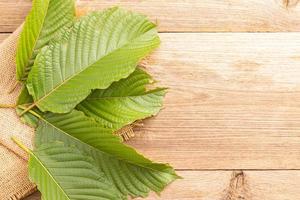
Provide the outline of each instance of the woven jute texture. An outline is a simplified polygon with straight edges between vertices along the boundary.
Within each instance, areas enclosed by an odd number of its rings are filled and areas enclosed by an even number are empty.
[[[27,154],[17,146],[11,139],[13,135],[30,148],[32,145],[31,141],[33,136],[33,130],[29,127],[25,125],[20,121],[13,108],[9,109],[5,109],[1,108],[0,111],[0,200],[11,200],[20,199],[35,191],[35,185],[29,181],[27,171]],[[16,47],[17,40],[22,26],[21,26],[4,41],[0,44],[0,104],[9,105],[14,105],[17,97],[20,91],[20,86],[17,86],[10,94],[10,91],[16,83],[15,73],[16,69],[15,63]]]
[[[18,156],[13,152],[12,152],[5,147],[0,144],[0,167],[1,165],[0,172],[0,200],[17,200],[22,198],[30,194],[36,190],[35,186],[28,180],[27,168],[26,161]]]

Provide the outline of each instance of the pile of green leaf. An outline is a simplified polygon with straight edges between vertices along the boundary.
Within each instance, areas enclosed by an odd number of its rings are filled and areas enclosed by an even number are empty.
[[[151,90],[147,90],[147,85],[152,82],[151,77],[144,71],[136,67],[139,61],[156,48],[160,42],[155,25],[144,16],[115,7],[102,11],[96,11],[77,19],[75,15],[75,5],[74,0],[34,0],[32,9],[27,17],[19,40],[17,54],[17,78],[24,86],[18,100],[17,112],[24,122],[35,127],[36,131],[33,151],[29,150],[17,141],[30,155],[29,164],[29,172],[31,180],[36,183],[42,195],[42,200],[76,200],[125,199],[129,197],[146,197],[150,191],[160,192],[167,185],[178,177],[171,166],[153,162],[143,156],[130,147],[122,143],[122,139],[114,133],[121,128],[137,120],[152,116],[158,113],[162,106],[162,101],[166,92],[165,88],[158,88]]]

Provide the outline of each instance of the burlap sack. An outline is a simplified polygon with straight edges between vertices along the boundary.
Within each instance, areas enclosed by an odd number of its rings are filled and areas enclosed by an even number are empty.
[[[29,127],[21,123],[13,108],[9,109],[0,108],[0,200],[11,200],[20,199],[35,191],[35,185],[29,182],[26,164],[27,157],[26,153],[19,148],[11,139],[12,135],[20,139],[25,145],[31,148],[31,142],[33,135],[33,130]],[[14,105],[17,97],[20,91],[20,85],[13,92],[9,93],[16,83],[15,74],[15,60],[17,41],[21,28],[21,26],[0,45],[0,104],[5,105]]]
[[[31,183],[28,178],[27,167],[27,163],[28,155],[14,143],[11,139],[12,136],[16,137],[27,147],[32,148],[32,139],[34,134],[34,130],[21,122],[15,112],[15,108],[0,108],[0,200],[15,200],[24,198],[35,191],[36,189],[35,185]],[[0,44],[0,104],[6,106],[10,105],[13,107],[19,94],[21,88],[20,83],[10,94],[10,90],[15,87],[16,81],[15,73],[16,71],[15,61],[17,42],[22,26],[21,26],[4,41]],[[129,125],[118,131],[116,134],[122,136],[124,140],[127,140],[134,136],[132,125]],[[77,11],[77,16],[85,14],[90,9],[81,9]]]

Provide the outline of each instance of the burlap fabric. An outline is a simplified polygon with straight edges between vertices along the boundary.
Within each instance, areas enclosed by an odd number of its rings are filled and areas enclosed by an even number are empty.
[[[11,139],[12,135],[16,137],[20,140],[27,146],[31,148],[31,142],[33,134],[33,130],[29,127],[21,123],[13,108],[9,109],[0,108],[0,200],[11,200],[20,199],[35,191],[35,185],[29,182],[27,171],[27,154],[17,146]],[[21,28],[20,26],[17,30],[4,41],[0,44],[0,104],[10,105],[14,105],[17,97],[20,91],[20,86],[17,86],[13,92],[9,93],[16,83],[15,72],[15,60],[17,41]]]
[[[0,108],[0,200],[15,200],[24,198],[35,191],[36,189],[35,185],[31,183],[28,178],[27,167],[27,163],[28,155],[13,142],[10,138],[13,136],[19,139],[27,147],[32,148],[32,139],[34,134],[34,130],[21,122],[19,118],[16,114],[14,108]],[[20,83],[12,92],[10,92],[17,82],[15,75],[16,69],[15,62],[16,50],[18,38],[22,28],[22,25],[4,41],[0,44],[0,105],[14,105],[21,89]],[[133,126],[137,126],[133,124],[125,127],[115,133],[122,136],[125,141],[135,136],[132,127]],[[77,11],[77,16],[83,15],[92,9],[82,8]]]

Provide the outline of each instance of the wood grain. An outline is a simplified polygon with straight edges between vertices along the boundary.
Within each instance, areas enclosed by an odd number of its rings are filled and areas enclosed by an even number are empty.
[[[10,34],[11,33],[0,33],[0,43],[2,43]]]
[[[95,9],[101,9],[117,5],[143,13],[149,16],[154,21],[158,21],[160,32],[268,32],[291,31],[296,31],[300,30],[300,7],[297,0],[232,0],[163,0],[165,1],[157,0],[78,0],[79,7],[89,7]],[[22,23],[31,6],[31,0],[0,0],[0,28],[1,32],[11,32]]]
[[[137,131],[137,136],[129,143],[147,155],[156,160],[168,161],[178,169],[300,169],[300,56],[300,33],[219,33],[161,34],[162,43],[161,48],[152,55],[148,60],[147,70],[158,80],[159,84],[170,88],[165,101],[165,109],[156,117],[145,122],[144,127]]]
[[[300,30],[300,6],[297,0],[187,0],[77,0],[80,9],[103,9],[113,5],[117,5],[146,14],[153,21],[157,22],[162,40],[162,46],[144,62],[147,70],[158,80],[159,84],[170,88],[165,103],[165,109],[156,117],[145,121],[143,127],[136,129],[137,137],[128,143],[152,159],[166,161],[174,165],[184,179],[174,182],[163,192],[160,198],[152,193],[148,199],[179,200],[292,200],[299,199],[300,170],[290,170],[300,168],[300,33],[199,33],[203,32],[292,32]],[[31,0],[0,0],[0,33],[12,32],[22,23],[31,6]],[[25,200],[40,200],[40,194],[36,193]],[[9,34],[0,34],[0,41],[6,38]],[[252,169],[244,171],[234,171],[230,169]]]
[[[186,200],[190,199],[217,200],[249,199],[254,200],[269,199],[273,200],[292,199],[299,199],[298,190],[300,171],[247,171],[242,173],[227,171],[196,171],[206,169],[300,169],[300,121],[300,86],[300,67],[300,44],[299,33],[271,33],[267,34],[245,33],[180,33],[176,34],[162,33],[162,47],[147,59],[146,69],[159,80],[161,85],[168,86],[170,90],[165,103],[165,109],[156,118],[145,121],[144,127],[138,129],[136,138],[128,143],[155,160],[167,161],[183,171],[178,172],[185,178],[174,183],[163,192],[160,199],[169,200]],[[100,9],[116,4],[145,13],[154,21],[158,20],[160,32],[178,32],[251,31],[255,32],[274,31],[297,31],[300,26],[299,7],[295,1],[279,1],[274,0],[264,1],[220,1],[214,0],[192,1],[109,1],[84,0],[80,1],[81,7],[92,7]],[[22,21],[30,8],[30,0],[12,1],[0,0],[0,32],[12,32]],[[40,200],[39,194],[37,193],[26,200]],[[0,41],[7,37],[7,34],[0,34]],[[153,193],[148,199],[159,199]]]
[[[293,200],[300,199],[299,189],[300,179],[300,171],[246,171],[242,173],[241,172],[221,171],[214,172],[214,171],[184,171],[179,173],[185,178],[175,182],[168,187],[159,197],[155,194],[151,194],[146,200],[159,200],[157,199],[166,200]],[[40,200],[40,195],[37,193],[23,200]]]
[[[145,121],[144,127],[137,130],[137,136],[129,143],[154,160],[168,161],[178,169],[300,169],[300,45],[300,33],[183,33],[179,34],[161,33],[162,45],[148,60],[147,70],[159,81],[159,85],[170,87],[165,103],[165,108],[157,117]]]

